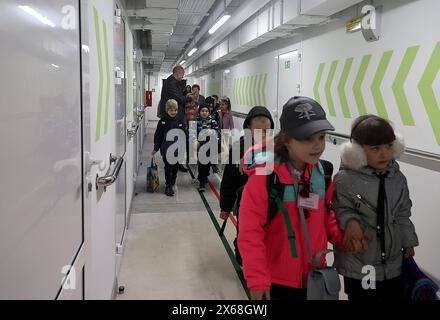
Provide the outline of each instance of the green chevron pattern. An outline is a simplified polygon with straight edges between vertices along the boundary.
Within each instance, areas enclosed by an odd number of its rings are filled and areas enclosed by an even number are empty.
[[[362,60],[361,63],[355,82],[354,81],[353,91],[359,113],[359,115],[366,115],[367,111],[364,99],[362,93],[361,89],[365,76],[366,73],[371,60],[372,55],[365,55]]]
[[[334,103],[331,92],[331,86],[337,69],[338,63],[338,61],[333,61],[329,72],[328,78],[326,82],[325,89],[329,113],[332,116],[336,116],[336,112],[335,110]]]
[[[110,93],[110,72],[109,55],[108,42],[107,31],[107,27],[105,21],[103,21],[103,33],[104,37],[105,55],[106,68],[107,72],[106,74],[107,78],[107,85],[106,89],[107,89],[106,99],[105,120],[104,133],[106,134],[108,133],[109,113]]]
[[[341,77],[338,87],[338,91],[340,99],[342,109],[344,117],[347,118],[351,118],[350,110],[349,107],[345,91],[345,88],[348,78],[353,62],[354,58],[350,58],[346,60],[346,61]]]
[[[389,119],[386,107],[380,87],[384,78],[385,74],[387,70],[393,54],[393,51],[384,52],[378,66],[373,82],[371,86],[371,90],[378,114],[381,118]]]
[[[403,124],[409,126],[414,126],[415,124],[405,92],[404,85],[407,79],[409,73],[419,50],[420,46],[415,46],[407,49],[401,65],[399,69],[396,77],[392,86],[392,88],[397,105],[398,106]]]
[[[96,8],[93,6],[94,23],[95,27],[96,41],[97,55],[98,63],[99,81],[98,98],[97,115],[96,126],[95,141],[98,142],[101,137],[102,120],[103,94],[104,79],[103,60],[103,54],[101,44],[101,36],[99,18],[99,14]],[[106,102],[104,126],[104,134],[108,133],[109,114],[110,100],[110,75],[109,52],[107,32],[107,27],[104,19],[102,22],[105,59],[106,68]]]
[[[325,63],[321,63],[319,67],[314,86],[314,92],[315,100],[321,104],[321,100],[319,92],[319,86],[321,82],[325,66]]]
[[[427,65],[422,77],[418,85],[418,88],[421,96],[435,136],[437,142],[440,146],[440,113],[439,104],[436,98],[433,88],[433,84],[438,75],[440,68],[440,42],[438,42]]]
[[[267,74],[259,74],[261,75],[256,75],[237,78],[233,79],[233,95],[235,103],[241,105],[245,106],[266,105],[266,94],[265,94],[267,82]]]
[[[94,18],[96,38],[97,55],[98,61],[99,80],[98,101],[97,119],[95,141],[100,141],[101,127],[102,106],[102,102],[103,94],[102,96],[103,88],[103,70],[102,57],[101,40],[99,24],[99,16],[96,8],[94,6],[93,10],[94,14]]]

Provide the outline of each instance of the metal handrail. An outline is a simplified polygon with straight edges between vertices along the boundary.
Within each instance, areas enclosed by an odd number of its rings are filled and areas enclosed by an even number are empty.
[[[115,166],[112,173],[108,175],[101,177],[97,176],[96,183],[96,187],[98,188],[99,186],[103,187],[107,187],[113,184],[117,179],[124,160],[123,161],[123,157],[120,156],[116,157],[111,156],[111,163],[116,162]]]

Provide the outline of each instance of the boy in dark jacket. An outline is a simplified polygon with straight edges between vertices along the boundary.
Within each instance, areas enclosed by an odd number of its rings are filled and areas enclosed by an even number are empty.
[[[244,136],[230,148],[229,157],[229,162],[225,167],[220,189],[220,207],[221,209],[220,218],[224,220],[228,218],[230,213],[232,210],[236,201],[240,201],[237,197],[237,192],[244,187],[249,177],[243,172],[240,160],[244,155],[245,151],[245,136]],[[266,129],[274,129],[274,123],[270,112],[266,107],[256,106],[250,110],[243,125],[243,129],[251,130],[252,134],[252,140],[251,145],[254,145],[255,132],[261,129],[263,142],[265,138]],[[236,237],[234,244],[236,252],[237,261],[241,266],[241,257],[238,250]],[[233,162],[233,149],[240,148],[239,152],[240,158]],[[238,232],[238,220],[237,222],[237,234]]]
[[[218,123],[210,116],[210,112],[209,107],[205,105],[199,108],[199,116],[197,120],[197,137],[195,136],[190,137],[190,140],[197,145],[197,151],[203,145],[207,143],[210,139],[214,139],[218,140],[220,135],[220,129]],[[200,162],[200,156],[199,154],[198,165],[198,176],[199,186],[198,191],[205,192],[205,186],[208,181],[209,171],[210,173],[211,162],[205,163]],[[206,156],[211,157],[211,150],[207,152]],[[217,142],[215,142],[215,146],[217,147]]]
[[[183,119],[177,118],[178,108],[178,104],[176,100],[171,99],[167,101],[165,108],[167,115],[160,119],[157,126],[154,137],[154,148],[152,152],[153,157],[159,149],[160,150],[165,166],[165,184],[166,182],[165,193],[168,196],[173,196],[174,192],[173,188],[176,182],[179,163],[171,164],[166,157],[168,148],[177,141],[177,136],[174,141],[167,141],[166,138],[169,131],[173,129],[178,129],[182,130],[182,138],[183,140],[178,143],[185,143],[185,133],[186,127]],[[177,149],[174,154],[177,159]]]

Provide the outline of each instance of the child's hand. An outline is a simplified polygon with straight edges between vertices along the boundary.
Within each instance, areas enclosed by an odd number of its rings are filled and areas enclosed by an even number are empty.
[[[357,253],[361,251],[365,248],[366,244],[364,237],[364,235],[359,223],[357,219],[351,219],[347,224],[345,229],[344,238],[344,246],[348,252],[353,254]]]
[[[403,253],[404,251],[404,259],[409,259],[407,258],[413,257],[415,256],[415,252],[413,247],[408,247],[410,248],[404,248]]]
[[[270,291],[268,290],[251,290],[250,292],[251,300],[261,300],[265,299],[266,300],[270,300]]]
[[[230,212],[227,212],[223,211],[220,213],[220,217],[223,221],[224,220],[228,219]]]

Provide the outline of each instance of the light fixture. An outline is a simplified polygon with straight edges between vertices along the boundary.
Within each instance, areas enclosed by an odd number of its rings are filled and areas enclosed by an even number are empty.
[[[60,65],[53,64],[50,65],[57,69],[61,68],[58,66]]]
[[[286,54],[281,54],[279,57],[279,59],[285,59],[295,57],[293,56],[297,55],[297,51],[292,51],[294,52],[284,53]]]
[[[183,65],[186,61],[187,60],[182,60],[179,65]]]
[[[231,71],[228,69],[224,70],[225,75],[226,74],[229,74]]]
[[[188,54],[188,57],[191,57],[198,49],[197,48],[193,48]]]
[[[225,14],[210,28],[208,32],[212,35],[213,34],[227,21],[230,19],[231,15]]]
[[[21,6],[20,4],[19,8],[30,15],[34,17],[42,23],[51,27],[51,28],[55,28],[55,24],[51,21],[45,17],[43,16],[32,8],[28,6]]]

